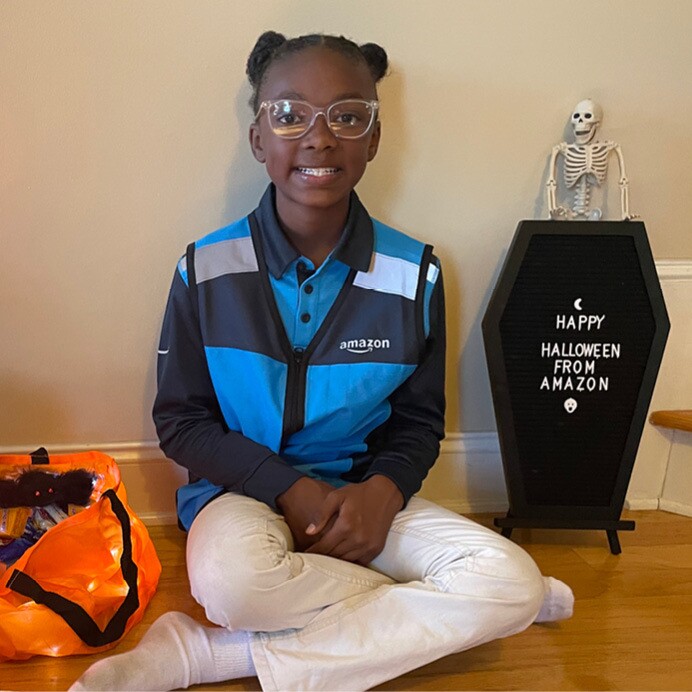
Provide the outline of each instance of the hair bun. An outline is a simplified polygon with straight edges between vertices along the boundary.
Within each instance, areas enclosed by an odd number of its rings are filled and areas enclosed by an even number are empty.
[[[272,31],[267,31],[259,36],[248,58],[246,66],[246,73],[250,82],[253,87],[257,86],[267,65],[271,58],[273,52],[287,41],[286,37],[282,34]]]
[[[369,67],[373,77],[376,82],[380,81],[385,75],[389,66],[387,53],[382,47],[374,43],[366,43],[359,47]]]

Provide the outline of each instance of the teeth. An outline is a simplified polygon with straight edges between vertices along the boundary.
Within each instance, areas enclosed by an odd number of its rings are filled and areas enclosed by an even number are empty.
[[[335,168],[312,168],[298,167],[297,170],[302,174],[318,177],[337,173],[339,169]]]

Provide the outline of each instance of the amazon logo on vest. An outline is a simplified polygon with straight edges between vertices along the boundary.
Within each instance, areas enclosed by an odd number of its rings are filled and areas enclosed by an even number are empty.
[[[352,353],[361,354],[372,352],[373,350],[386,349],[390,348],[390,339],[381,339],[363,338],[361,339],[355,339],[341,342],[340,346],[340,350],[346,350]]]

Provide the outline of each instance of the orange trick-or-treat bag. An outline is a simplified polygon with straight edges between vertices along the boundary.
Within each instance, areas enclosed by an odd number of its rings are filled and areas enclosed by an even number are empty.
[[[49,456],[43,448],[30,455],[0,455],[0,660],[25,659],[38,654],[56,656],[103,651],[112,647],[140,620],[157,587],[161,566],[146,528],[128,505],[125,491],[116,462],[105,454],[94,451]]]

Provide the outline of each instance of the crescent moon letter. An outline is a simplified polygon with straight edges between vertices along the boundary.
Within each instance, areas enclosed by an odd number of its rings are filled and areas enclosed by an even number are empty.
[[[581,306],[582,298],[579,298],[574,301],[574,308],[579,311],[583,310],[582,309],[582,304]]]

